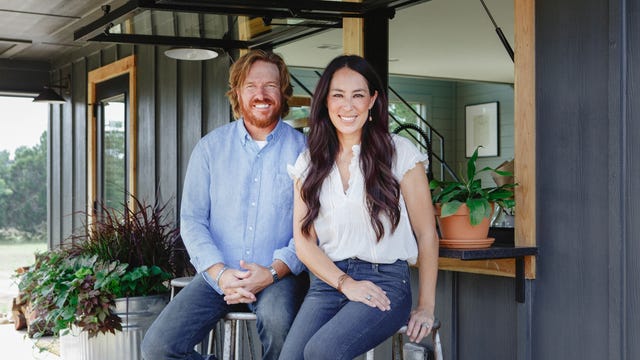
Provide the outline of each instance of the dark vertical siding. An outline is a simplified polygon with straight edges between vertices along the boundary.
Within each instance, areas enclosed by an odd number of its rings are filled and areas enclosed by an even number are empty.
[[[186,171],[190,155],[193,148],[201,136],[203,118],[202,113],[202,105],[203,101],[202,86],[193,86],[201,83],[203,66],[201,62],[194,62],[180,61],[178,70],[179,76],[179,95],[180,103],[178,120],[180,130],[179,139],[179,153],[178,164],[175,174],[178,180],[177,189],[177,198],[181,199],[183,181]]]
[[[137,187],[139,199],[151,204],[155,201],[168,202],[174,217],[170,220],[177,220],[180,193],[187,163],[193,146],[207,132],[230,121],[229,103],[224,95],[227,88],[229,62],[226,56],[206,62],[178,62],[164,56],[163,51],[151,46],[112,45],[102,50],[82,56],[70,64],[62,65],[51,73],[54,79],[71,74],[73,95],[65,105],[51,105],[49,140],[49,236],[51,247],[59,244],[75,230],[82,226],[87,208],[87,104],[87,72],[135,53],[137,57],[137,156]]]
[[[156,82],[155,57],[155,48],[151,46],[141,46],[136,49],[136,57],[137,64],[144,64],[144,66],[137,66],[137,92],[138,100],[137,105],[138,159],[137,168],[138,172],[137,185],[138,197],[152,203],[155,201],[156,193],[156,182],[149,179],[156,179],[156,151],[149,151],[156,148],[155,142],[156,124],[155,120],[156,110],[155,98],[156,94],[155,86]]]
[[[75,190],[74,185],[74,165],[73,161],[74,155],[74,119],[72,115],[72,103],[68,101],[61,106],[62,113],[61,122],[61,166],[62,170],[61,175],[61,207],[62,223],[61,236],[63,241],[72,233],[73,227],[73,195]],[[66,66],[61,72],[60,76],[63,78],[70,76],[70,66]],[[68,96],[64,96],[68,100]]]
[[[178,166],[178,129],[177,118],[178,114],[177,83],[177,61],[162,55],[162,51],[156,48],[157,54],[157,69],[156,77],[157,81],[156,94],[156,119],[157,123],[156,132],[156,160],[157,192],[158,200],[163,204],[169,202],[175,204],[178,184],[176,178],[179,171]]]
[[[465,274],[459,274],[457,291],[458,311],[457,333],[448,333],[447,336],[456,337],[458,341],[458,359],[470,360],[499,359],[516,359],[516,304],[514,297],[513,279],[485,275]]]
[[[228,89],[229,69],[231,62],[229,57],[226,53],[220,55],[218,58],[205,62],[203,77],[204,97],[206,101],[203,105],[203,116],[202,133],[203,135],[218,127],[227,123],[232,120],[232,116],[228,100],[225,94]]]
[[[636,1],[627,1],[620,4],[626,6],[627,12],[620,15],[617,11],[614,16],[623,16],[624,21],[622,29],[625,36],[619,39],[617,49],[622,49],[626,63],[620,64],[619,73],[622,85],[617,88],[621,90],[621,94],[615,93],[610,95],[624,99],[621,108],[625,110],[621,115],[621,121],[624,132],[620,144],[624,144],[624,156],[621,161],[624,171],[622,196],[624,213],[623,254],[620,258],[623,272],[624,296],[615,297],[624,299],[623,311],[619,313],[619,319],[625,326],[624,333],[625,359],[640,359],[640,344],[637,339],[640,332],[640,263],[638,259],[640,252],[640,180],[640,163],[639,159],[640,151],[640,109],[640,46],[640,4]]]
[[[72,116],[74,120],[73,141],[73,159],[74,177],[73,179],[74,189],[72,193],[73,203],[72,228],[76,229],[81,227],[86,219],[83,212],[86,208],[87,196],[87,186],[86,182],[87,176],[87,123],[86,90],[72,92]],[[87,79],[87,64],[86,59],[82,59],[72,64],[72,89],[86,89]]]
[[[49,131],[48,130],[49,163],[48,167],[49,181],[49,209],[50,215],[49,232],[48,236],[50,245],[55,248],[61,241],[61,228],[62,224],[61,201],[61,175],[62,171],[61,160],[61,126],[60,126],[62,115],[60,110],[61,106],[54,104],[49,106],[50,110]]]
[[[536,19],[537,153],[537,242],[541,253],[538,259],[535,298],[533,305],[533,353],[535,359],[608,359],[609,302],[621,294],[608,294],[610,280],[609,275],[610,264],[608,255],[610,238],[609,233],[608,213],[612,204],[609,191],[608,152],[618,146],[619,138],[610,144],[607,133],[621,119],[609,116],[608,103],[610,35],[607,1],[586,0],[558,1],[536,1]]]

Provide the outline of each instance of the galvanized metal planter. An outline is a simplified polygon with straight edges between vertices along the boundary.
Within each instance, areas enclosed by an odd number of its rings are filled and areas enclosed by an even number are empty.
[[[101,334],[90,339],[87,333],[75,328],[71,333],[60,337],[60,355],[62,360],[108,360],[112,359],[127,360],[141,360],[140,348],[141,342],[146,332],[152,323],[169,301],[169,294],[140,297],[133,297],[117,299],[115,304],[116,312],[122,320],[123,331],[112,334]]]

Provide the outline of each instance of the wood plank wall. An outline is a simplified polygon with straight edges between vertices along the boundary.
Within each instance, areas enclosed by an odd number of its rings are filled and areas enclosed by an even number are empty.
[[[137,115],[138,119],[137,144],[138,167],[137,172],[137,189],[139,199],[152,203],[156,200],[170,203],[171,214],[170,219],[177,221],[179,214],[179,202],[184,175],[193,146],[207,132],[231,120],[228,102],[224,96],[228,81],[229,58],[224,54],[215,59],[203,62],[181,62],[165,57],[163,47],[123,45],[113,45],[99,51],[82,55],[70,63],[62,65],[52,71],[52,77],[57,78],[71,75],[74,96],[64,105],[51,105],[49,137],[50,156],[49,160],[49,237],[51,246],[55,246],[66,240],[73,230],[84,225],[87,202],[86,172],[87,162],[87,127],[86,84],[88,72],[132,54],[136,55],[138,64],[145,64],[137,67]]]
[[[638,157],[640,150],[640,109],[638,98],[640,79],[640,6],[637,1],[567,0],[562,2],[536,1],[536,46],[537,76],[537,146],[536,157],[538,169],[536,196],[538,202],[537,235],[540,254],[538,258],[533,313],[532,344],[534,359],[604,359],[619,360],[640,358],[640,265],[638,261],[640,225],[640,161]]]

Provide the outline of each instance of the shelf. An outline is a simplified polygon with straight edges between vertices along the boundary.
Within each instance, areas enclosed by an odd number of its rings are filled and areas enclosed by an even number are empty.
[[[536,256],[538,253],[538,247],[520,246],[515,246],[499,244],[488,248],[480,249],[454,249],[440,248],[439,252],[439,256],[443,258],[450,258],[464,260],[482,260],[515,258],[515,279],[516,301],[520,303],[525,303],[525,281],[524,260],[525,256]]]
[[[440,257],[460,259],[461,260],[482,260],[489,259],[512,258],[527,256],[533,256],[537,255],[538,247],[512,246],[495,245],[491,247],[483,249],[452,249],[440,248],[439,253]]]

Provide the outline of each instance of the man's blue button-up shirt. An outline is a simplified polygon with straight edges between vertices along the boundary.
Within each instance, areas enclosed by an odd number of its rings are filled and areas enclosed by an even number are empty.
[[[222,262],[231,267],[238,268],[240,259],[268,267],[275,258],[283,261],[295,275],[305,269],[295,254],[292,219],[293,213],[293,183],[287,172],[287,164],[294,164],[298,155],[305,148],[305,137],[300,133],[281,120],[267,138],[267,144],[261,149],[246,130],[244,123],[241,119],[214,130],[199,141],[192,152],[185,179],[181,205],[181,235],[191,258],[192,263],[198,272],[203,272],[216,263]],[[205,271],[205,278],[218,293],[223,293]]]

